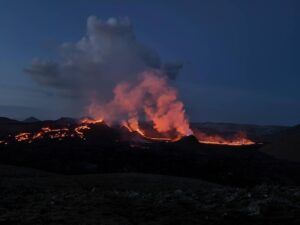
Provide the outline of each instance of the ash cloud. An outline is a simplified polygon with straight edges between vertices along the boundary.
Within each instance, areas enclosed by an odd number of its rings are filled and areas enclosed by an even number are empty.
[[[110,98],[112,90],[118,82],[128,81],[136,79],[138,73],[148,69],[155,69],[162,70],[171,79],[175,79],[179,72],[182,66],[180,63],[163,63],[160,57],[156,51],[142,44],[136,39],[132,25],[128,18],[119,19],[111,18],[105,21],[101,20],[94,16],[90,16],[87,20],[87,33],[82,39],[75,43],[65,43],[59,46],[59,59],[56,61],[49,61],[41,59],[34,59],[29,67],[25,68],[25,72],[29,75],[39,84],[43,86],[54,88],[64,95],[81,97],[92,96],[104,100]]]

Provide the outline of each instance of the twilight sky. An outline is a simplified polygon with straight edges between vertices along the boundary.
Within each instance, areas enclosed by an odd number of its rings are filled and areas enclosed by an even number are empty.
[[[176,78],[170,82],[179,89],[180,96],[185,104],[189,118],[193,121],[205,121],[292,125],[300,123],[300,15],[300,2],[296,0],[228,0],[146,1],[107,1],[85,0],[63,1],[56,0],[34,1],[0,0],[0,116],[8,116],[18,118],[24,118],[32,115],[43,119],[65,116],[77,116],[83,113],[79,110],[83,104],[81,97],[69,92],[70,86],[77,87],[73,80],[56,80],[52,72],[57,70],[53,62],[59,62],[62,58],[79,60],[77,65],[59,72],[65,74],[74,73],[76,77],[78,69],[88,73],[107,73],[100,90],[107,94],[110,79],[115,79],[115,74],[121,71],[107,71],[89,64],[94,54],[93,49],[99,49],[109,55],[111,61],[103,66],[122,68],[123,73],[121,79],[127,79],[132,70],[146,66],[158,68],[175,68],[175,73],[183,65]],[[107,36],[107,31],[113,38],[113,48],[105,48],[112,41],[98,34],[96,28]],[[77,44],[85,46],[84,55],[78,53]],[[88,34],[97,44],[81,40]],[[118,26],[115,30],[111,31],[111,26]],[[44,74],[42,79],[35,74]],[[125,67],[132,63],[135,67]],[[122,55],[118,54],[122,48]]]

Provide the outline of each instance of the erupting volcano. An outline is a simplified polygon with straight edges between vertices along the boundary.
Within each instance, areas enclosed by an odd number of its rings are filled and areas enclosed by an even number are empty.
[[[236,146],[245,145],[251,145],[255,144],[255,142],[249,139],[245,133],[240,131],[241,132],[236,133],[233,137],[227,138],[221,136],[216,134],[212,135],[208,135],[204,133],[199,131],[195,131],[194,134],[200,143],[209,144],[228,145]]]
[[[49,140],[56,140],[61,141],[65,139],[73,139],[86,140],[87,131],[91,130],[96,126],[103,125],[107,126],[103,120],[84,119],[75,124],[71,124],[65,127],[57,126],[59,127],[43,127],[36,131],[28,131],[15,134],[16,135],[11,134],[4,138],[0,140],[0,145],[7,145],[11,143],[33,143],[38,141]],[[140,127],[140,126],[137,120],[132,120],[126,121],[124,120],[119,127],[125,127],[129,133],[135,133],[139,136],[146,141],[157,142],[175,142],[179,140],[185,136],[181,135],[174,136],[175,131],[173,133],[173,137],[171,132],[167,134],[165,133],[160,133],[156,131],[152,128]],[[208,135],[204,133],[197,130],[192,134],[198,139],[199,143],[207,144],[226,145],[238,146],[243,145],[251,145],[256,143],[247,138],[247,136],[243,132],[237,133],[234,137],[228,138],[223,137],[219,135]],[[117,129],[115,126],[110,129]]]
[[[179,100],[177,90],[168,84],[168,78],[160,72],[152,70],[142,73],[138,80],[132,83],[126,82],[118,84],[113,91],[114,97],[111,101],[105,104],[97,104],[95,100],[89,107],[89,115],[97,119],[82,119],[76,126],[60,127],[43,127],[39,130],[35,132],[23,132],[13,136],[11,135],[0,142],[0,144],[6,144],[11,141],[32,143],[34,141],[39,140],[44,138],[61,140],[67,138],[79,138],[84,140],[86,131],[91,129],[91,125],[102,123],[111,126],[118,124],[123,127],[127,128],[128,132],[135,132],[146,140],[152,141],[173,142],[177,141],[186,136],[194,135],[200,143],[208,144],[227,145],[251,145],[256,143],[247,138],[246,134],[239,132],[234,137],[226,138],[219,135],[208,135],[197,130],[193,131],[187,118],[183,103]],[[140,126],[139,122],[144,120],[151,125],[150,129],[145,128]]]
[[[103,105],[94,103],[89,107],[89,114],[95,118],[103,118],[108,124],[119,123],[128,123],[133,130],[138,131],[138,121],[144,119],[153,123],[153,128],[164,136],[169,136],[172,131],[177,136],[186,136],[192,134],[185,112],[183,103],[178,98],[176,89],[168,85],[168,80],[165,75],[158,71],[148,71],[143,73],[135,83],[124,82],[117,85],[114,90],[114,98],[109,102]]]
[[[150,70],[142,73],[137,82],[130,83],[128,82],[121,83],[116,86],[114,90],[114,98],[109,102],[103,105],[94,102],[90,105],[89,110],[90,115],[96,118],[103,118],[108,124],[119,123],[125,127],[131,132],[136,132],[148,140],[173,142],[178,140],[185,136],[193,135],[194,133],[191,128],[184,108],[184,104],[179,100],[177,90],[168,84],[168,78],[159,71]],[[241,133],[235,135],[234,138],[227,139],[217,135],[210,136],[203,133],[197,132],[195,135],[201,143],[211,144],[232,145],[250,145],[255,143],[247,138],[245,134]],[[146,131],[142,129],[139,125],[140,118],[144,119],[153,125],[152,128],[160,135],[152,136],[148,135]]]

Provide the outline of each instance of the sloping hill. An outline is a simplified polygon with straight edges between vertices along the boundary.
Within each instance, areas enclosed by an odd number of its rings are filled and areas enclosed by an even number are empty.
[[[277,140],[270,144],[265,146],[260,150],[263,151],[263,152],[274,156],[278,158],[286,159],[292,161],[300,162],[300,125],[288,129],[279,136]]]
[[[40,120],[34,117],[28,117],[30,118],[25,118],[27,119],[23,120],[23,122],[28,123],[33,123],[41,121]]]
[[[0,117],[0,124],[12,124],[19,123],[19,121],[4,117]]]

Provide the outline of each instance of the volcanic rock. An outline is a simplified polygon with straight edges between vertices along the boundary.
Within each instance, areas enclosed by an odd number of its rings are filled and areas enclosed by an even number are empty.
[[[198,145],[199,143],[199,142],[195,136],[193,135],[188,135],[190,136],[186,136],[182,138],[179,141],[175,142],[181,145],[191,146],[192,145]]]

